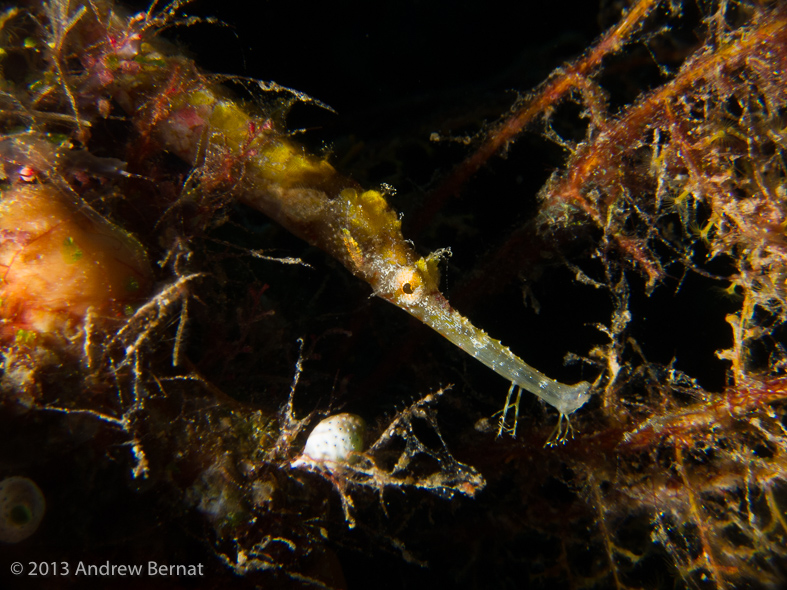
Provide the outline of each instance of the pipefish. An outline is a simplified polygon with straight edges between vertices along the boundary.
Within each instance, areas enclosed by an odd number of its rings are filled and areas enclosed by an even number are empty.
[[[132,39],[121,58],[131,62],[127,68],[113,67],[114,82],[107,89],[103,77],[94,83],[104,90],[119,90],[116,98],[127,112],[150,112],[148,119],[137,119],[138,129],[195,167],[183,190],[184,199],[199,198],[200,194],[219,191],[253,207],[296,235],[341,261],[348,270],[368,283],[376,295],[411,314],[512,383],[502,415],[499,434],[504,430],[506,414],[514,408],[514,432],[522,389],[537,395],[560,413],[555,439],[562,441],[571,429],[562,430],[563,419],[584,405],[590,397],[590,384],[585,381],[573,385],[561,384],[536,370],[451,307],[439,289],[440,275],[438,265],[445,249],[421,258],[402,234],[400,217],[379,190],[363,190],[356,182],[339,174],[324,156],[312,155],[278,128],[273,120],[234,99],[214,78],[201,74],[191,60],[158,52],[154,44],[140,43],[132,25],[115,37]],[[314,100],[292,91],[298,100]],[[515,402],[510,400],[519,387]],[[90,79],[84,84],[92,90]]]

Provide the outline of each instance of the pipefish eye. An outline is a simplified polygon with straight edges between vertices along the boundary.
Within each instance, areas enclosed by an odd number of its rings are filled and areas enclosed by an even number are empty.
[[[390,286],[390,291],[392,299],[398,304],[410,305],[417,303],[423,294],[424,281],[423,278],[417,269],[411,266],[406,266],[398,269],[392,279]]]

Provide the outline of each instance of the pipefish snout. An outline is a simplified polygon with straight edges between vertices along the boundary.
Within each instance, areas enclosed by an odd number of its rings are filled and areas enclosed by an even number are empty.
[[[551,379],[523,361],[500,342],[492,338],[451,307],[447,300],[438,289],[439,279],[438,260],[447,254],[447,250],[442,250],[420,259],[415,264],[389,270],[381,281],[376,294],[403,309],[442,335],[454,344],[512,383],[502,414],[498,436],[505,428],[506,418],[509,409],[514,409],[514,424],[509,430],[515,434],[522,389],[534,394],[556,409],[560,414],[558,424],[549,442],[561,442],[572,432],[568,416],[581,407],[590,399],[590,384],[585,381],[572,385],[564,384]],[[510,403],[515,389],[519,390],[515,402]],[[563,425],[564,417],[566,421],[565,431]]]

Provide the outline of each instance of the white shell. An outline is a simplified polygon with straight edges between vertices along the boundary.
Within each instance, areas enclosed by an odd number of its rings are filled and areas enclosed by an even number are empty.
[[[46,505],[44,497],[38,486],[30,479],[18,476],[13,476],[0,481],[0,541],[11,543],[19,542],[31,536],[38,528],[44,515]]]
[[[345,463],[350,464],[358,460],[358,453],[363,452],[366,426],[362,418],[353,414],[343,413],[330,416],[318,423],[308,437],[304,450],[301,456],[292,463],[295,468],[301,465],[323,465],[330,469],[332,463]]]

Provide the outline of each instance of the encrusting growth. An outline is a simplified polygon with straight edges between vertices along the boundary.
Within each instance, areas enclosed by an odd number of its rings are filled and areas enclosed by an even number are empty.
[[[0,325],[0,340],[18,339],[27,333],[62,339],[74,338],[89,313],[122,318],[130,307],[148,293],[151,281],[149,265],[142,247],[132,236],[86,209],[79,210],[67,201],[64,194],[50,186],[34,184],[23,185],[4,192],[0,207],[0,313],[4,321]]]

